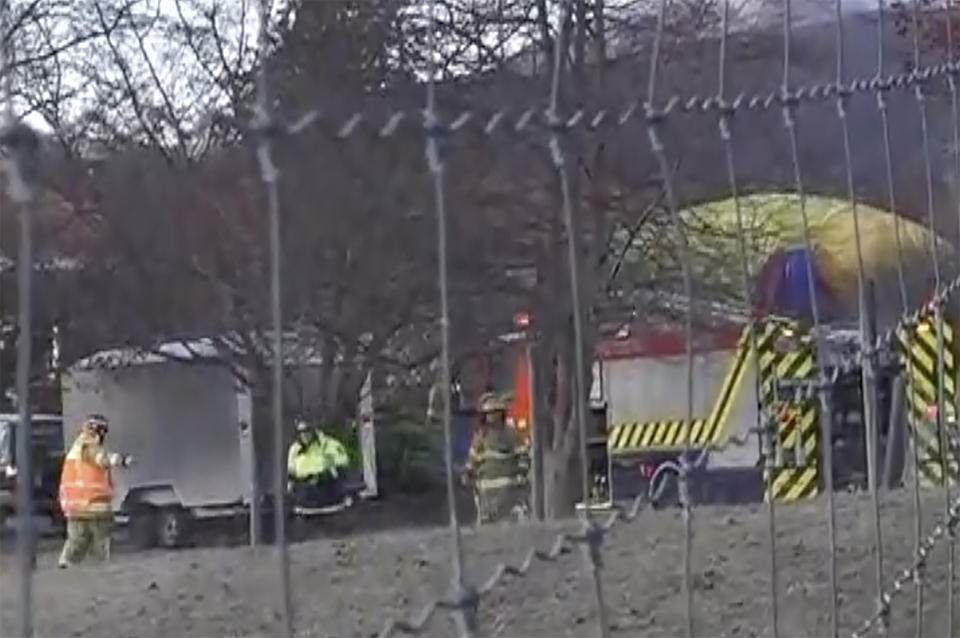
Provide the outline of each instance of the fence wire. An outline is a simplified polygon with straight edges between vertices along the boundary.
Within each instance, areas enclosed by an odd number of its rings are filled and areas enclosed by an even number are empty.
[[[743,300],[744,306],[749,309],[752,296],[752,274],[749,266],[750,262],[736,167],[731,113],[723,110],[718,117],[718,127],[724,150],[725,167],[731,196],[735,206],[737,240]],[[771,498],[767,500],[767,528],[769,548],[769,573],[770,619],[771,631],[774,638],[779,637],[779,614],[777,570],[776,515],[776,499]],[[723,6],[718,75],[718,96],[721,101],[726,101],[727,55],[730,6],[729,0],[725,0]],[[774,443],[772,435],[766,425],[773,422],[762,410],[757,413],[756,433],[760,444],[760,449],[768,452],[769,461],[765,462],[765,469],[772,469]],[[760,370],[759,325],[751,313],[750,332],[750,345],[755,370]],[[755,386],[756,404],[761,405],[759,377]],[[772,476],[765,487],[772,487]]]
[[[727,176],[737,218],[737,242],[746,305],[750,304],[750,272],[734,155],[733,116],[741,109],[766,109],[779,104],[789,144],[808,254],[815,252],[805,202],[796,113],[802,103],[834,98],[841,131],[848,199],[853,219],[856,254],[860,335],[857,353],[827,371],[822,362],[826,360],[812,260],[806,260],[809,300],[813,316],[812,332],[817,353],[817,382],[799,387],[794,399],[819,398],[820,426],[823,454],[832,636],[838,636],[835,506],[833,500],[831,406],[830,390],[842,374],[862,369],[864,406],[873,526],[873,552],[876,563],[876,612],[851,635],[857,638],[877,625],[883,633],[888,627],[891,601],[911,579],[917,584],[917,636],[922,632],[923,600],[923,573],[926,557],[942,536],[952,537],[960,512],[960,503],[950,500],[943,403],[944,366],[942,306],[960,286],[960,276],[943,285],[938,260],[929,144],[923,88],[932,78],[947,78],[955,105],[955,65],[951,38],[948,48],[948,62],[936,67],[921,67],[917,43],[916,0],[914,4],[914,66],[910,72],[884,78],[882,1],[879,5],[877,73],[873,79],[845,81],[843,8],[841,0],[836,1],[836,83],[793,89],[790,82],[792,25],[791,0],[784,2],[783,49],[784,70],[781,90],[762,96],[739,96],[729,103],[725,94],[728,1],[723,7],[716,97],[682,99],[673,95],[660,110],[655,103],[667,0],[660,3],[644,112],[652,151],[656,155],[666,200],[677,235],[686,307],[687,423],[693,421],[693,300],[691,261],[660,127],[675,111],[717,111],[720,136],[724,146]],[[901,572],[885,591],[878,477],[876,473],[876,397],[874,359],[879,350],[893,346],[897,325],[877,337],[870,334],[867,315],[867,291],[846,104],[857,92],[874,92],[881,117],[890,210],[897,211],[885,92],[907,86],[913,87],[921,119],[935,296],[926,306],[911,313],[908,309],[899,218],[894,225],[897,248],[897,271],[903,310],[902,325],[913,325],[919,317],[933,310],[937,329],[938,373],[937,418],[947,517],[924,540],[920,536],[919,478],[914,460],[916,534],[915,563]],[[656,480],[669,471],[678,477],[684,524],[683,580],[687,636],[695,635],[694,603],[691,572],[692,526],[690,488],[691,468],[700,467],[718,446],[706,446],[696,460],[690,459],[690,428],[678,461],[662,463],[651,479],[651,497],[660,496],[665,482]],[[545,117],[555,164],[560,172],[563,204],[568,227],[575,324],[580,323],[572,211],[558,134],[582,126],[596,130],[608,120],[609,111],[576,111],[566,122],[559,119],[556,108],[561,60],[557,54],[551,100]],[[605,533],[619,520],[631,521],[643,505],[638,497],[625,517],[615,512],[601,528],[587,527],[584,536],[559,535],[549,552],[530,550],[520,566],[499,565],[479,593],[488,593],[504,575],[525,576],[536,558],[554,561],[572,541],[587,542],[592,555],[601,551]],[[772,635],[778,635],[775,498],[768,501]],[[434,601],[414,621],[389,623],[381,635],[397,630],[416,634],[422,632],[434,611],[441,607],[459,609],[463,601]],[[600,636],[608,633],[598,571],[603,563],[594,558],[589,565],[595,577]],[[954,563],[951,539],[949,558],[947,627],[953,627]],[[342,140],[354,134],[365,118],[357,112],[333,133]],[[374,134],[382,139],[393,135],[405,116],[397,111]],[[507,111],[494,111],[481,124],[483,133],[490,136],[507,116]],[[448,132],[461,131],[478,118],[473,111],[464,111],[451,121]],[[512,128],[516,134],[525,130],[538,113],[530,108],[520,115]],[[581,429],[582,494],[587,495],[585,432]],[[295,132],[321,118],[315,110],[290,127]],[[639,104],[633,103],[614,121],[622,126],[633,117]],[[583,380],[578,376],[579,401],[578,422],[583,425]],[[558,52],[561,48],[569,9],[564,3]],[[758,356],[756,323],[751,325],[750,336],[754,357]],[[726,445],[744,446],[749,440],[732,437]],[[579,325],[575,330],[577,355],[582,353]],[[759,425],[750,431],[761,437],[769,434]],[[582,373],[582,361],[578,360],[577,373]]]
[[[672,168],[671,126],[683,115],[707,116],[716,123],[726,187],[734,205],[741,302],[748,317],[748,339],[754,368],[760,369],[760,321],[752,309],[753,257],[744,216],[743,187],[737,162],[738,139],[750,134],[749,119],[762,111],[779,112],[807,255],[816,254],[808,206],[808,184],[801,152],[805,107],[832,102],[841,133],[836,153],[842,157],[846,195],[853,221],[858,293],[858,335],[853,353],[829,363],[827,333],[812,258],[805,263],[815,360],[814,381],[790,384],[795,401],[817,400],[826,535],[831,636],[840,636],[836,518],[833,479],[833,388],[844,374],[860,374],[867,448],[876,605],[851,635],[858,638],[876,629],[888,632],[893,601],[914,582],[916,636],[924,634],[924,574],[931,551],[946,538],[948,572],[945,603],[948,633],[954,632],[955,564],[954,533],[960,521],[960,499],[951,494],[948,448],[958,446],[946,422],[945,309],[960,287],[960,275],[945,277],[940,264],[927,103],[934,82],[942,81],[949,91],[952,119],[954,170],[960,181],[960,125],[956,87],[959,70],[952,39],[952,4],[946,5],[947,60],[924,67],[919,45],[918,0],[913,0],[913,67],[889,76],[884,53],[884,4],[878,0],[877,72],[870,78],[848,78],[845,50],[845,6],[836,0],[835,80],[797,87],[792,78],[795,26],[791,0],[783,0],[782,48],[783,68],[780,86],[758,94],[729,96],[730,2],[723,0],[718,46],[716,95],[661,97],[662,58],[670,1],[660,0],[646,95],[615,109],[578,106],[565,114],[562,93],[573,3],[562,0],[546,106],[485,111],[471,107],[443,117],[438,92],[436,1],[428,2],[429,50],[423,109],[394,110],[379,120],[359,110],[342,118],[313,108],[289,122],[281,121],[272,100],[267,65],[259,70],[254,121],[244,124],[259,165],[268,218],[272,386],[274,527],[283,636],[296,633],[287,544],[285,491],[284,334],[282,253],[282,205],[277,186],[283,170],[274,160],[274,142],[315,129],[343,143],[360,137],[382,143],[412,128],[422,137],[436,223],[436,282],[439,304],[440,376],[443,417],[445,497],[449,512],[450,588],[443,596],[430,599],[420,612],[405,620],[390,609],[379,636],[426,634],[439,612],[451,614],[460,636],[472,636],[478,629],[478,605],[506,581],[529,577],[538,563],[554,563],[577,548],[582,549],[584,578],[593,592],[598,635],[609,636],[610,624],[603,586],[603,545],[616,525],[633,523],[663,494],[666,474],[676,475],[683,522],[682,589],[686,636],[697,635],[694,565],[695,484],[711,455],[758,442],[765,451],[775,448],[774,416],[759,408],[755,426],[720,443],[709,443],[693,451],[695,391],[695,262],[683,216],[686,198]],[[485,579],[472,579],[464,567],[465,548],[456,503],[452,396],[447,188],[452,181],[471,176],[451,176],[443,142],[472,131],[490,140],[497,133],[532,135],[547,149],[557,180],[566,245],[573,361],[573,404],[570,417],[577,434],[580,488],[584,507],[580,532],[559,534],[547,549],[530,548],[519,563],[500,562]],[[677,251],[684,304],[685,433],[677,459],[662,463],[650,479],[650,491],[600,517],[588,506],[590,487],[587,419],[587,330],[596,317],[582,294],[580,204],[571,187],[572,163],[566,147],[570,135],[623,127],[641,119],[654,157]],[[926,227],[934,282],[932,298],[920,307],[910,308],[900,215],[894,221],[900,321],[875,336],[868,321],[868,287],[854,162],[855,130],[851,127],[848,105],[856,95],[873,97],[880,120],[886,188],[890,213],[898,211],[888,98],[891,91],[912,92],[922,140]],[[937,353],[936,420],[944,498],[942,519],[927,536],[922,535],[918,445],[913,441],[914,552],[912,562],[888,584],[884,582],[882,505],[877,468],[879,422],[876,371],[879,353],[897,349],[898,330],[933,314]],[[30,301],[31,265],[30,210],[26,199],[20,206],[19,322],[21,326],[17,381],[21,423],[29,424]],[[32,531],[25,516],[20,531],[20,634],[32,636]],[[769,563],[770,633],[780,635],[776,498],[766,502]],[[8,172],[22,170],[25,161],[11,120],[3,140],[12,157]],[[260,58],[267,59],[270,1],[260,0]],[[21,482],[19,506],[31,511],[29,482]],[[29,452],[25,442],[19,451],[22,471],[29,475]],[[908,393],[912,393],[912,362],[905,356]],[[773,472],[768,471],[765,488],[772,494]],[[774,469],[768,453],[765,470]]]

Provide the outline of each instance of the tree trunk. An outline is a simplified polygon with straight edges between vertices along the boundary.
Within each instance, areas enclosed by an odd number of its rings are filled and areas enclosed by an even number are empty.
[[[574,513],[574,505],[579,498],[580,488],[576,480],[579,475],[580,464],[575,445],[568,449],[561,448],[544,450],[544,501],[545,519],[550,520],[557,520],[569,516]]]
[[[544,507],[546,517],[554,519],[570,515],[575,511],[575,503],[588,497],[582,492],[579,430],[576,423],[577,391],[587,400],[591,384],[593,344],[592,309],[599,292],[599,253],[607,247],[602,218],[607,209],[601,181],[591,185],[591,199],[595,219],[581,219],[584,178],[593,179],[580,166],[591,158],[598,169],[602,166],[602,149],[588,157],[585,140],[572,135],[565,146],[571,164],[567,176],[574,213],[574,228],[566,229],[558,199],[557,213],[550,221],[550,239],[544,261],[543,299],[547,300],[537,313],[541,320],[541,345],[535,374],[539,387],[537,392],[545,407],[537,412],[546,422],[540,431],[544,433],[543,459]],[[559,27],[572,37],[573,60],[564,70],[571,75],[572,85],[562,82],[560,94],[562,102],[569,108],[580,105],[587,90],[588,2],[577,0],[567,22]],[[581,234],[587,225],[584,221],[593,221],[591,250],[585,251],[578,245],[575,250],[581,256],[578,276],[581,292],[581,308],[572,308],[565,233]],[[575,354],[572,313],[581,313],[584,318],[584,387],[578,389],[574,380]],[[550,39],[545,1],[537,4],[541,36],[548,59],[553,63],[557,60],[550,54],[555,43]],[[596,26],[603,27],[603,3],[597,3],[593,17]],[[599,35],[597,44],[599,56],[605,59],[605,35]],[[567,56],[559,56],[563,66]],[[560,40],[570,43],[570,36]]]
[[[264,408],[267,397],[264,392],[263,375],[251,356],[250,370],[249,374],[252,403],[250,430],[250,450],[251,456],[249,464],[251,486],[249,520],[249,537],[250,545],[254,546],[262,544],[264,540],[262,525],[263,521],[262,502],[265,471],[264,467],[265,457],[269,459],[269,448],[264,448],[264,443],[269,440],[268,420]]]

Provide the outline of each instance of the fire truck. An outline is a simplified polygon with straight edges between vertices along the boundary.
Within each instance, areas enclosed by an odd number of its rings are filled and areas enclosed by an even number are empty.
[[[739,281],[738,211],[748,210],[751,228],[762,235],[751,259],[751,299],[727,307],[722,292],[697,302],[694,345],[692,414],[688,414],[686,344],[682,320],[688,301],[668,291],[640,291],[652,298],[626,296],[622,305],[645,309],[643,322],[634,313],[612,319],[609,331],[597,324],[587,442],[594,487],[586,502],[598,506],[648,493],[653,476],[664,476],[668,497],[676,495],[677,460],[687,446],[698,462],[693,469],[696,500],[712,502],[774,500],[795,501],[815,496],[826,487],[820,425],[829,424],[834,489],[855,489],[863,486],[872,467],[891,485],[899,481],[916,453],[919,480],[936,486],[959,467],[954,453],[941,443],[941,427],[956,427],[957,351],[953,324],[940,316],[956,317],[956,308],[938,314],[929,306],[913,320],[903,321],[897,279],[903,274],[909,308],[917,308],[932,291],[930,252],[938,242],[922,224],[867,205],[858,205],[862,252],[853,251],[855,226],[848,201],[809,195],[804,198],[811,242],[807,243],[797,195],[773,192],[713,202],[683,212],[693,258],[713,260],[699,265],[720,283]],[[516,398],[510,416],[517,429],[529,428],[530,384],[528,321],[505,340],[513,371],[504,386],[512,387]],[[861,351],[859,318],[861,272],[864,276],[867,332],[892,331],[894,335],[872,361],[875,395],[865,402]],[[817,293],[820,332],[813,341],[811,288]],[[867,459],[867,421],[875,425],[876,457]],[[931,411],[939,402],[942,394],[944,415]],[[658,322],[648,310],[665,309]]]
[[[868,461],[863,375],[855,355],[861,350],[859,330],[843,325],[827,325],[818,348],[805,321],[769,314],[760,319],[743,317],[723,308],[722,319],[698,331],[694,359],[693,420],[686,419],[686,346],[683,328],[632,322],[600,337],[595,348],[587,439],[592,487],[586,505],[600,508],[650,493],[654,476],[664,476],[663,502],[677,500],[676,463],[687,445],[699,462],[693,469],[693,497],[697,502],[728,503],[805,500],[822,492],[825,486],[821,428],[823,418],[830,420],[834,490],[866,488],[870,466],[877,468],[878,479],[893,487],[902,481],[916,445],[919,479],[930,486],[942,483],[944,466],[957,468],[954,451],[940,448],[936,413],[938,378],[936,317],[931,311],[896,327],[894,340],[873,359],[874,391],[875,459]],[[530,343],[520,331],[506,339],[505,357],[511,368],[510,424],[530,441],[531,405]],[[943,321],[944,360],[944,426],[956,428],[956,346],[953,324]],[[816,387],[818,368],[831,382],[825,391],[828,416]]]

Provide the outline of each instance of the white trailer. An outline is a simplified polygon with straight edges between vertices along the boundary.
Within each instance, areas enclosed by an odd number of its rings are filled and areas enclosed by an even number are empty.
[[[93,412],[105,415],[111,426],[107,443],[109,449],[134,456],[135,462],[130,468],[118,468],[113,474],[115,489],[113,506],[116,513],[129,517],[130,528],[138,543],[145,545],[177,546],[187,539],[193,518],[232,514],[250,503],[253,486],[253,455],[250,424],[252,405],[250,393],[226,367],[211,360],[216,354],[211,348],[170,345],[149,356],[125,351],[103,351],[76,363],[62,379],[64,435],[69,446],[85,417]]]

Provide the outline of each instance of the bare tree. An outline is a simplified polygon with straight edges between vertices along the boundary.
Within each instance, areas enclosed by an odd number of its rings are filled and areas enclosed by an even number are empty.
[[[258,61],[247,43],[247,3],[209,0],[177,0],[174,13],[160,11],[158,3],[87,0],[83,23],[97,34],[76,57],[53,56],[60,70],[23,93],[55,128],[70,156],[56,170],[56,187],[84,223],[83,268],[65,299],[66,329],[76,354],[107,346],[155,347],[160,341],[213,338],[237,373],[259,375],[269,358],[265,229],[257,170],[243,142],[249,120],[252,70],[269,63],[280,115],[289,122],[314,108],[336,122],[348,121],[357,110],[374,119],[401,110],[415,115],[422,104],[426,33],[421,5],[406,0],[287,3],[278,10],[270,59]],[[384,142],[359,133],[342,142],[323,125],[276,139],[284,223],[285,314],[294,353],[323,363],[318,385],[322,414],[343,415],[351,412],[365,371],[374,364],[406,372],[434,356],[437,323],[432,208],[423,159],[422,132],[406,123]],[[546,144],[548,131],[534,126],[502,148],[483,137],[460,136],[448,144],[450,204],[456,212],[450,223],[451,291],[457,354],[487,349],[518,308],[531,310],[537,324],[541,412],[547,418],[550,513],[561,514],[575,499],[577,432],[573,425],[573,343],[564,228],[555,173]],[[617,49],[630,44],[646,18],[641,6],[578,0],[564,25],[557,25],[557,5],[540,0],[492,0],[476,3],[440,0],[441,104],[445,112],[543,104],[549,92],[553,48],[560,28],[568,30],[561,74],[561,107],[564,112],[620,99],[625,87],[612,73]],[[668,244],[652,252],[664,265],[639,284],[635,265],[626,264],[631,248],[666,222],[653,166],[616,147],[625,132],[642,140],[641,127],[569,134],[565,142],[577,215],[588,356],[593,351],[594,331],[613,304],[632,310],[635,289],[669,283],[675,269]],[[516,284],[507,272],[518,265],[534,267],[538,283],[530,290]],[[52,99],[59,82],[76,90]],[[112,150],[93,162],[92,147]]]

